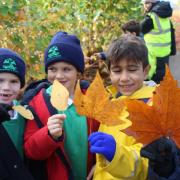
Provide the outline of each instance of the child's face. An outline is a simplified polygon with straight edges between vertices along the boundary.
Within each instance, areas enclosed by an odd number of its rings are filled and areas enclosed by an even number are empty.
[[[70,94],[70,96],[73,96],[74,94],[75,85],[76,85],[78,77],[78,72],[76,68],[72,65],[68,63],[64,62],[57,62],[50,65],[49,65],[47,74],[48,82],[49,80],[52,84],[55,79],[56,79],[65,86],[68,90]]]
[[[148,2],[146,3],[144,3],[144,12],[148,12],[152,6],[152,3]]]
[[[143,81],[146,79],[149,68],[149,66],[147,66],[144,70],[142,63],[137,63],[133,61],[127,61],[125,58],[115,65],[113,63],[110,67],[110,76],[112,84],[117,88],[118,92],[119,92],[123,95],[128,96],[132,95],[132,94],[143,86]]]
[[[0,103],[10,104],[14,99],[16,99],[19,93],[21,85],[20,82],[19,78],[15,75],[11,73],[7,73],[3,72],[5,73],[0,73]]]
[[[126,30],[124,33],[125,34],[135,35],[136,37],[136,32],[131,32]]]

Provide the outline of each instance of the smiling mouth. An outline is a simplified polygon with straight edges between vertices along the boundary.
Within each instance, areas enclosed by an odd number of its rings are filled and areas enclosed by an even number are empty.
[[[121,88],[129,88],[133,86],[134,85],[120,85]]]
[[[64,85],[65,83],[66,85],[66,81],[62,81],[64,82],[59,82]]]
[[[0,92],[0,96],[3,97],[11,97],[13,95],[11,94],[1,94]]]

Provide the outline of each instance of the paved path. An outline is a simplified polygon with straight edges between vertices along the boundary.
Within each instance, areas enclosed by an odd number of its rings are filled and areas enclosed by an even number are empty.
[[[180,86],[180,51],[175,55],[177,56],[172,56],[170,59],[169,63],[171,71],[174,76],[174,78],[178,80]]]

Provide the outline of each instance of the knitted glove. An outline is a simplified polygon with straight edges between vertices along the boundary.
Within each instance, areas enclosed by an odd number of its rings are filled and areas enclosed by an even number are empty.
[[[111,162],[114,156],[116,148],[116,144],[115,140],[113,136],[105,133],[99,132],[94,132],[96,133],[92,133],[89,137],[90,146],[90,150],[92,153],[96,153],[104,155],[105,158],[110,162]]]
[[[174,172],[175,166],[176,144],[172,141],[173,140],[163,137],[156,140],[142,148],[140,152],[141,156],[149,159],[149,168],[153,168],[151,169],[160,176],[163,177],[168,177]]]
[[[10,120],[10,115],[9,115],[8,111],[12,110],[12,106],[7,104],[0,103],[0,123],[4,121]]]

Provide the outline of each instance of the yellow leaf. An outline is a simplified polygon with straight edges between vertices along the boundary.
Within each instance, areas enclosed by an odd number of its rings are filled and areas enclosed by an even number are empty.
[[[29,120],[33,120],[34,118],[34,117],[32,113],[28,108],[27,110],[24,106],[19,105],[11,107],[20,114],[20,115]]]
[[[78,114],[87,116],[88,117],[96,120],[103,124],[110,125],[115,125],[120,124],[123,122],[120,118],[121,113],[124,108],[124,105],[123,100],[119,99],[114,100],[110,100],[110,96],[108,92],[107,92],[105,88],[102,80],[99,74],[100,73],[97,73],[95,78],[88,89],[87,90],[85,95],[81,91],[79,84],[77,86],[75,91],[74,102]]]
[[[58,110],[63,111],[67,109],[68,105],[69,92],[68,91],[58,80],[54,80],[52,87],[51,98],[50,100],[52,105]]]

